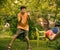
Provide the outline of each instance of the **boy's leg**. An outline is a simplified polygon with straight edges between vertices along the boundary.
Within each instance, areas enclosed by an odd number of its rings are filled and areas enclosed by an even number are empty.
[[[9,43],[8,50],[10,50],[11,47],[15,39],[22,33],[24,32],[20,29],[17,29],[17,32],[16,33],[12,38],[11,42]]]
[[[15,39],[17,38],[18,34],[15,34],[12,38],[11,42],[10,42],[7,50],[11,50],[10,49]]]
[[[28,35],[28,32],[24,33],[26,34],[25,38],[27,43],[28,49],[29,50],[31,49],[30,46],[31,48],[29,39]]]

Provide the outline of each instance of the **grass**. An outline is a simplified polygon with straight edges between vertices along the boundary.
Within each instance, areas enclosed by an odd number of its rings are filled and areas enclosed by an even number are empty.
[[[50,44],[44,41],[39,41],[39,46],[37,48],[36,41],[29,41],[31,42],[31,46],[32,50],[55,50],[55,48],[54,47],[50,47],[49,45]],[[11,49],[12,50],[27,50],[27,47],[26,42],[24,42],[18,39],[16,39]],[[0,50],[6,50],[7,47],[11,39],[5,38],[0,38]]]

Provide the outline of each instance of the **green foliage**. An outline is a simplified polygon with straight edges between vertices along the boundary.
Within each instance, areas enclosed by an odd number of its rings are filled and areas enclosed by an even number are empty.
[[[21,5],[26,5],[27,6],[27,11],[30,11],[31,12],[31,18],[33,19],[29,22],[30,23],[29,25],[30,25],[30,32],[29,32],[29,35],[32,35],[30,37],[32,36],[32,37],[36,37],[35,32],[36,30],[35,29],[36,26],[39,30],[43,30],[43,28],[36,23],[34,19],[35,17],[38,18],[37,14],[39,15],[40,18],[42,14],[44,18],[48,18],[48,16],[46,15],[51,14],[51,18],[54,17],[55,20],[56,18],[59,19],[60,17],[59,17],[60,16],[60,6],[59,6],[60,5],[60,0],[58,0],[56,1],[56,0],[17,0],[17,1],[16,0],[2,0],[0,1],[0,30],[2,30],[3,29],[3,27],[7,19],[9,19],[10,20],[10,25],[12,26],[10,27],[10,31],[12,31],[12,34],[15,33],[17,25],[18,22],[17,22],[17,14],[21,10],[19,9]],[[39,12],[37,13],[37,12]],[[37,25],[36,24],[37,24]],[[34,38],[33,39],[34,39]]]
[[[10,29],[14,35],[15,32],[16,34],[17,25],[18,21],[17,20],[17,16],[12,16],[10,23]]]

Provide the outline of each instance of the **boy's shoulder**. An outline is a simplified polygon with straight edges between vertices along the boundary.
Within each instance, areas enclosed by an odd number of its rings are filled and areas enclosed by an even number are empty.
[[[22,13],[20,12],[19,12],[18,15]]]

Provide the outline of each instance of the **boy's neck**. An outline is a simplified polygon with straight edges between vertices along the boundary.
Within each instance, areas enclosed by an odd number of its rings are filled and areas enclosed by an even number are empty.
[[[21,12],[22,15],[26,14],[24,13],[26,12]]]

